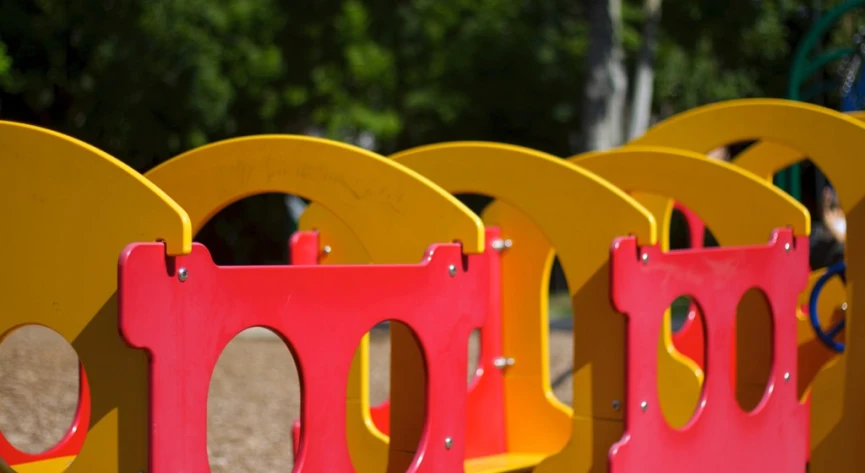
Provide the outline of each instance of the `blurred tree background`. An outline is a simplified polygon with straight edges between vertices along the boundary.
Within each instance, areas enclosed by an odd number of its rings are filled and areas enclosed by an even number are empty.
[[[563,157],[586,148],[581,119],[589,44],[587,5],[593,0],[319,0],[315,1],[237,0],[97,0],[3,0],[0,4],[0,118],[34,124],[63,132],[103,149],[143,172],[179,153],[210,142],[236,136],[265,133],[312,134],[358,144],[384,154],[427,143],[450,140],[489,140],[533,147]],[[651,113],[657,119],[699,105],[725,99],[761,96],[783,98],[793,50],[813,19],[809,0],[666,0],[657,26]],[[284,262],[288,234],[295,228],[282,196],[270,195],[244,200],[226,209],[199,234],[221,264]],[[633,75],[642,44],[647,17],[642,0],[621,0],[620,38],[626,72]],[[851,30],[827,41],[850,42]],[[824,10],[834,4],[824,0]]]

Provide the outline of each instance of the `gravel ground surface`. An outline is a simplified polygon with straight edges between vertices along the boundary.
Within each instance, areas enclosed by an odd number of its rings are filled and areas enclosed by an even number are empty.
[[[291,449],[291,423],[299,414],[299,388],[297,374],[290,353],[282,343],[266,338],[237,338],[229,345],[222,355],[213,376],[209,401],[208,443],[212,473],[224,473],[241,471],[272,472],[289,472],[293,464]],[[28,327],[13,333],[0,346],[0,429],[15,446],[29,452],[45,451],[63,436],[73,417],[77,399],[77,359],[72,349],[55,333],[39,327]],[[371,344],[371,396],[374,404],[387,397],[389,377],[389,340],[385,331],[374,331]],[[570,366],[572,347],[571,333],[555,330],[551,335],[551,366],[554,379]],[[561,400],[571,404],[571,382],[569,378],[554,391]],[[474,339],[469,348],[471,360],[476,360],[477,344]]]

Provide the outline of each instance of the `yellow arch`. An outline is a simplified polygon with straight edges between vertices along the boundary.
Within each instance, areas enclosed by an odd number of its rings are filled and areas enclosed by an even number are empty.
[[[156,184],[183,206],[189,214],[195,231],[226,206],[250,195],[274,192],[299,194],[318,202],[345,221],[361,240],[376,263],[403,263],[419,261],[427,247],[434,242],[462,241],[465,253],[483,252],[484,240],[481,220],[455,198],[439,189],[428,179],[379,155],[353,146],[318,138],[284,135],[264,135],[227,140],[200,147],[178,156],[146,173],[146,177]]]
[[[791,226],[796,236],[807,236],[810,232],[810,216],[805,207],[786,193],[731,164],[707,159],[702,154],[678,149],[653,146],[629,146],[611,151],[587,153],[571,157],[570,161],[608,180],[625,191],[647,193],[669,197],[683,203],[711,224],[713,233],[725,245],[743,245],[767,243],[773,229]],[[752,210],[741,215],[731,213],[730,208]],[[724,202],[717,198],[724,194]]]
[[[132,472],[147,468],[147,358],[144,352],[128,348],[118,334],[116,310],[116,279],[118,258],[124,247],[133,242],[164,240],[169,255],[187,254],[191,248],[191,230],[188,215],[162,191],[120,161],[91,146],[67,136],[40,128],[11,122],[0,122],[0,213],[8,230],[0,233],[0,245],[7,249],[6,268],[0,276],[4,306],[0,324],[0,335],[24,324],[40,324],[52,328],[72,344],[86,369],[92,390],[92,418],[86,444],[67,472]],[[48,473],[64,471],[57,462],[46,462],[38,471]]]
[[[604,329],[616,334],[616,328],[623,330],[623,320],[616,316],[609,304],[607,262],[610,244],[616,236],[635,234],[642,245],[657,241],[653,218],[627,195],[587,172],[550,155],[525,148],[491,143],[457,142],[416,148],[393,156],[394,160],[426,176],[452,193],[481,193],[508,202],[532,218],[557,249],[578,307],[584,315],[576,323],[593,318],[604,321]],[[541,396],[534,396],[532,404],[517,404],[515,397],[506,395],[507,413],[519,411],[519,416],[534,419],[534,423],[520,423],[531,430],[523,433],[523,438],[536,437],[531,444],[509,444],[510,452],[529,453],[518,457],[526,463],[499,461],[495,469],[487,469],[492,462],[487,459],[469,460],[466,471],[506,471],[518,467],[527,467],[560,448],[567,437],[566,426],[561,417],[551,419],[548,414],[562,412],[560,403]],[[602,373],[616,347],[614,343],[602,353],[579,353],[581,363],[595,367],[584,370],[583,387],[597,399],[622,399],[622,380],[611,376],[592,377],[590,371]],[[580,459],[583,465],[592,464],[592,450],[598,459],[606,457],[605,450],[618,436],[605,435],[593,444],[587,436],[576,436],[587,453]],[[610,401],[595,404],[587,403],[583,407],[595,410],[597,417],[621,419],[621,415],[610,407]],[[507,371],[512,380],[536,373],[519,361]],[[392,362],[392,379],[400,380],[407,375],[395,358]],[[586,232],[586,222],[599,222],[600,231]],[[561,217],[563,203],[571,203],[567,219]],[[558,443],[541,440],[557,438],[549,429],[558,429]],[[618,429],[611,432],[621,435],[621,420],[614,422]],[[514,416],[508,415],[509,431],[513,427]],[[525,185],[526,178],[543,185]],[[538,294],[546,295],[546,289],[537,285]],[[521,451],[519,447],[535,447],[529,451]],[[584,202],[595,202],[595,206],[580,205]],[[391,442],[403,442],[402,438],[394,437]],[[501,263],[508,268],[508,257]],[[509,305],[506,294],[502,305]],[[606,447],[598,448],[609,437]],[[584,340],[576,340],[579,347]],[[396,411],[391,416],[402,415]]]
[[[319,204],[323,215],[332,217],[327,223],[338,230],[323,233],[324,240],[351,232],[343,241],[333,243],[336,252],[326,258],[330,263],[407,263],[419,261],[430,244],[460,241],[466,253],[479,253],[484,249],[484,231],[480,219],[455,198],[418,173],[372,152],[333,141],[300,136],[264,135],[223,141],[195,149],[176,157],[147,173],[147,177],[162,188],[188,211],[196,232],[214,215],[228,205],[245,197],[263,193],[276,192],[302,195]],[[387,458],[387,450],[380,433],[359,428],[365,420],[353,417],[348,419],[350,453],[357,469],[365,472],[367,457]],[[394,326],[393,350],[403,359],[411,361],[412,371],[422,376],[423,366],[412,335],[406,328]],[[406,394],[418,405],[423,404],[423,392],[412,391]],[[368,402],[349,393],[350,403]],[[413,452],[417,445],[416,441],[405,452]],[[368,347],[368,339],[364,338],[360,346]],[[355,365],[369,361],[355,358]]]
[[[860,429],[865,417],[865,380],[855,375],[865,367],[865,330],[859,329],[854,316],[856,301],[865,299],[865,285],[855,283],[865,280],[865,245],[862,238],[865,233],[865,161],[855,158],[865,140],[865,126],[853,117],[818,106],[785,100],[763,99],[749,99],[726,102],[697,108],[660,123],[632,143],[642,145],[668,145],[702,153],[721,145],[749,139],[760,139],[800,151],[794,161],[804,154],[820,167],[836,188],[843,208],[847,216],[849,238],[846,245],[847,275],[847,324],[845,330],[846,352],[825,365],[814,380],[811,391],[811,472],[852,471],[865,464],[865,436]]]
[[[735,164],[744,168],[770,181],[771,181],[775,173],[793,164],[805,159],[801,152],[776,142],[766,141],[762,141],[753,145],[736,157]],[[860,121],[865,121],[865,111],[856,111],[847,113],[848,116]]]

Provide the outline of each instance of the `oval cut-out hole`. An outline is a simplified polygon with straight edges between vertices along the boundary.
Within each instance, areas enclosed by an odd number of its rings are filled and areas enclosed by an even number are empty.
[[[573,402],[573,310],[571,296],[558,258],[556,258],[551,266],[548,283],[548,311],[549,315],[548,344],[549,356],[547,369],[549,370],[551,387],[556,398],[563,403],[572,406]]]
[[[52,449],[68,435],[77,415],[80,395],[79,359],[73,347],[58,333],[47,327],[35,325],[27,325],[12,331],[6,338],[0,337],[0,407],[0,431],[13,446],[22,452],[32,454],[40,454]]]
[[[295,217],[299,218],[299,210],[294,208],[298,197],[287,194],[275,193],[264,193],[250,196],[231,203],[206,222],[195,237],[195,241],[203,243],[208,249],[215,263],[222,266],[239,265],[284,264],[289,260],[288,242],[297,225]]]
[[[301,402],[298,372],[290,349],[283,340],[267,329],[253,328],[238,335],[225,347],[214,368],[209,387],[207,432],[208,456],[212,473],[224,473],[242,471],[291,471],[293,464],[291,427],[293,419],[299,418]]]
[[[768,384],[772,367],[773,337],[773,323],[771,307],[764,293],[758,289],[752,287],[744,294],[737,307],[736,318],[736,344],[735,348],[736,358],[736,372],[735,376],[737,400],[741,409],[746,412],[754,410],[763,398]]]
[[[379,406],[389,400],[390,396],[391,333],[390,327],[391,323],[387,323],[378,325],[368,332],[369,342],[369,393],[371,406]]]
[[[420,344],[416,335],[408,326],[398,321],[391,320],[374,328],[368,333],[370,358],[369,369],[371,415],[374,425],[383,433],[390,436],[391,452],[388,463],[380,465],[382,471],[406,471],[413,460],[413,455],[405,453],[418,451],[426,415],[425,411],[427,374],[426,364]],[[347,415],[351,418],[359,418],[361,413],[354,412],[350,409],[361,409],[361,403],[349,402]],[[346,398],[356,398],[360,387],[348,383]],[[356,471],[371,471],[370,464],[354,464]]]
[[[473,383],[478,374],[481,355],[481,341],[482,333],[480,329],[474,329],[470,334],[468,342],[468,353],[467,376],[467,381],[469,386]]]
[[[664,320],[658,341],[657,383],[660,406],[664,417],[670,426],[677,429],[684,427],[693,417],[698,407],[702,391],[701,380],[705,373],[696,360],[704,362],[706,355],[706,344],[705,325],[699,306],[691,297],[681,296],[676,298],[663,316]],[[673,346],[671,320],[685,320],[689,313],[694,319],[677,334],[677,346]]]

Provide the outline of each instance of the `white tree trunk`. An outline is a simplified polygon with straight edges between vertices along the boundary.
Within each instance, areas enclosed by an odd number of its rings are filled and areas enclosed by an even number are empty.
[[[658,25],[660,21],[662,0],[645,0],[644,7],[646,18],[643,35],[643,41],[638,61],[631,105],[631,112],[628,139],[632,140],[642,135],[649,128],[653,95],[654,73],[654,64]]]
[[[582,121],[584,142],[586,150],[605,150],[623,144],[625,106],[627,97],[627,77],[624,64],[624,55],[621,44],[621,0],[586,0],[589,24],[589,46],[587,56],[587,80],[585,85]]]

